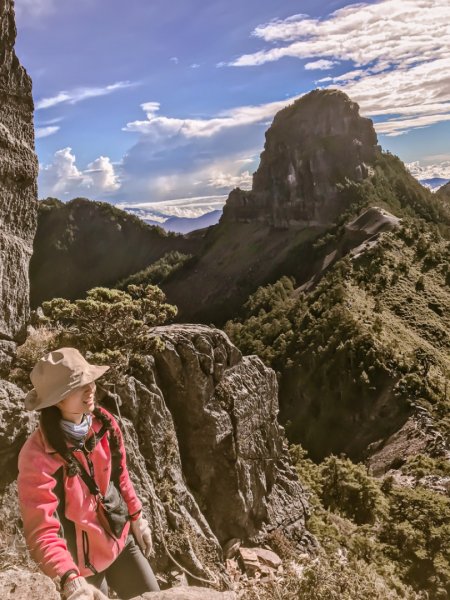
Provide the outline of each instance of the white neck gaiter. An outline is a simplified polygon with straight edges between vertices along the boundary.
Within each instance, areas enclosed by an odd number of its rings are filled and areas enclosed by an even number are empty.
[[[82,421],[79,425],[71,421],[63,419],[60,420],[60,425],[66,437],[71,441],[77,443],[83,440],[86,436],[92,423],[92,415],[84,413]]]

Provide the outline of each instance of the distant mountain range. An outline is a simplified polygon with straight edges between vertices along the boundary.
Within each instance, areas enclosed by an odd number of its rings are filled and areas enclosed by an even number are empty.
[[[146,223],[153,226],[158,226],[167,231],[184,234],[199,229],[205,228],[218,223],[222,214],[222,210],[215,210],[194,218],[184,217],[171,217],[162,223],[160,222],[149,219],[141,219]],[[124,208],[125,211],[131,214],[136,214],[140,219],[139,212],[132,208]]]
[[[424,179],[420,179],[419,182],[424,186],[435,192],[436,191],[444,185],[450,181],[450,179],[446,178],[439,177],[435,177],[435,178]]]

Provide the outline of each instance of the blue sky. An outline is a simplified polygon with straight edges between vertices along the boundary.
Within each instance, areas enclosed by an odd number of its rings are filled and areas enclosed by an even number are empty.
[[[264,144],[264,134],[277,110],[316,87],[338,87],[360,104],[362,114],[373,119],[381,145],[402,158],[417,177],[450,177],[450,8],[447,0],[387,0],[359,3],[341,1],[237,0],[150,0],[16,0],[18,37],[15,51],[33,79],[35,105],[36,145],[40,164],[39,197],[55,196],[65,201],[79,195],[141,210],[142,215],[162,222],[169,216],[197,216],[221,207],[232,187],[249,188]]]

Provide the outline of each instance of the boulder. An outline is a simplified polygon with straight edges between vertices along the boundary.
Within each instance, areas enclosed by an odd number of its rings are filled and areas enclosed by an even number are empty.
[[[133,598],[132,600],[236,600],[236,595],[233,591],[224,592],[220,592],[210,589],[208,589],[192,586],[190,587],[177,587],[158,592],[152,592],[146,593],[141,596]]]
[[[36,599],[55,600],[60,600],[60,596],[55,585],[51,579],[41,573],[33,572],[15,568],[11,568],[0,572],[0,597],[3,600],[32,600]]]

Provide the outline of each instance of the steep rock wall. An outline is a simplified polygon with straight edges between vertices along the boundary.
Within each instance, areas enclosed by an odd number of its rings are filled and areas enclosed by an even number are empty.
[[[254,174],[252,190],[248,192],[236,189],[231,192],[224,208],[222,220],[263,221],[277,228],[300,227],[329,224],[345,209],[345,199],[340,198],[337,184],[344,182],[345,178],[360,181],[369,176],[369,167],[377,151],[377,137],[371,120],[359,116],[359,106],[345,94],[337,90],[314,90],[276,114],[273,123],[266,133],[266,140],[259,167]]]
[[[14,339],[23,336],[23,327],[29,315],[29,285],[28,270],[37,223],[37,178],[38,166],[34,148],[33,105],[31,80],[15,55],[14,48],[16,33],[14,18],[14,5],[12,0],[0,0],[0,339]]]

